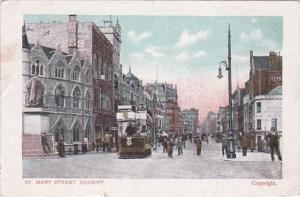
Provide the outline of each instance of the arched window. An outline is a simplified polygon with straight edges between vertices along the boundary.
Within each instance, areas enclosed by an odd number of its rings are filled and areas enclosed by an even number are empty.
[[[90,110],[91,106],[91,98],[89,90],[86,92],[86,99],[85,108],[88,110]]]
[[[39,75],[43,75],[43,64],[39,61],[41,60],[35,60],[32,65],[32,69],[30,70],[32,70],[32,74],[35,75],[35,74]]]
[[[61,85],[59,85],[55,90],[55,106],[57,106],[64,107],[65,103],[65,90],[63,86]]]
[[[73,107],[75,108],[79,108],[80,103],[80,99],[81,95],[80,91],[78,87],[76,87],[73,91]]]
[[[77,81],[79,81],[79,77],[80,71],[79,67],[76,65],[73,71],[72,76],[72,80]]]
[[[78,142],[79,141],[79,137],[80,129],[78,125],[79,124],[76,124],[73,129],[73,142]]]
[[[88,85],[91,81],[91,75],[89,70],[87,70],[85,76],[85,81]]]
[[[54,72],[54,76],[57,78],[64,78],[64,64],[60,61],[59,61],[56,66]]]
[[[106,73],[107,65],[105,61],[104,60],[102,66],[101,71],[101,75],[104,75],[105,77]]]
[[[89,141],[93,141],[93,135],[92,128],[90,122],[91,121],[89,121],[86,128],[85,136],[86,138],[87,136]]]
[[[62,122],[59,122],[56,127],[54,131],[55,133],[55,142],[58,142],[60,138],[63,138],[64,140],[64,134],[65,130]]]

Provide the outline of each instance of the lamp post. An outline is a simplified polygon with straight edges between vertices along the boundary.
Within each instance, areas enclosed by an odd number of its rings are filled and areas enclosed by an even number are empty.
[[[229,125],[228,136],[227,138],[229,147],[227,150],[227,158],[236,158],[235,147],[234,132],[232,128],[232,94],[231,75],[231,40],[230,29],[230,25],[229,23],[228,38],[228,65],[226,61],[221,61],[219,64],[219,73],[217,77],[220,79],[223,77],[222,74],[222,70],[221,65],[225,66],[225,67],[228,72],[228,88],[229,106]]]

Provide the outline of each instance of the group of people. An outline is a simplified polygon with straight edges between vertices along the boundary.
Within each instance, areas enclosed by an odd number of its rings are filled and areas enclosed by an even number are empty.
[[[168,154],[168,157],[172,158],[173,156],[173,151],[174,147],[176,148],[178,152],[178,156],[183,155],[183,148],[185,148],[185,138],[184,140],[183,136],[178,136],[176,137],[164,137],[164,138],[160,140],[160,144],[161,143],[163,148],[163,152]]]
[[[96,151],[98,152],[102,149],[103,152],[107,151],[110,152],[112,151],[113,144],[111,139],[109,137],[105,137],[103,140],[100,136],[97,136],[96,141]]]
[[[270,133],[265,136],[265,138],[267,141],[268,145],[270,149],[271,160],[273,161],[275,160],[274,155],[275,151],[277,155],[279,160],[282,161],[282,159],[279,147],[279,139],[280,137],[276,129],[274,128],[272,128]],[[239,145],[242,149],[242,156],[245,157],[247,156],[247,152],[250,147],[251,152],[253,152],[255,146],[252,141],[247,135],[243,133],[240,137],[239,140]],[[228,140],[226,135],[223,135],[221,142],[222,144],[222,155],[225,156],[223,155],[227,154],[228,148]]]
[[[43,150],[43,152],[47,154],[51,152],[50,145],[49,145],[47,137],[46,132],[43,132],[41,135],[41,142]],[[64,142],[63,137],[60,137],[58,142],[57,147],[58,153],[60,157],[64,157],[65,156],[64,152],[65,154],[64,147]]]

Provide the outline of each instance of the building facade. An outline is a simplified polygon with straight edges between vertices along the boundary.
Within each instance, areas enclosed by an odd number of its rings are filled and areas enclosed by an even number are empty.
[[[69,54],[62,52],[59,48],[55,49],[43,46],[38,43],[34,44],[29,44],[26,37],[23,36],[23,80],[24,84],[23,93],[24,97],[23,102],[23,133],[27,134],[32,132],[39,127],[40,132],[33,132],[39,136],[41,131],[52,135],[54,142],[58,142],[58,138],[63,138],[67,144],[78,143],[82,142],[83,138],[86,137],[92,142],[94,138],[93,127],[92,101],[91,103],[92,93],[92,78],[91,73],[92,67],[88,59],[80,59],[77,53]],[[38,108],[30,106],[30,101],[34,88],[33,82],[34,78],[42,84],[42,105]],[[41,116],[47,114],[42,121],[42,125],[35,126],[38,120],[37,116]],[[26,36],[26,32],[22,33]]]
[[[184,127],[184,132],[186,133],[190,133],[195,134],[199,125],[198,123],[199,119],[199,114],[198,109],[192,108],[190,109],[186,109],[182,111],[182,115]]]
[[[266,145],[265,138],[266,135],[273,129],[277,130],[280,136],[282,135],[282,87],[278,86],[265,95],[261,95],[254,97],[253,102],[252,100],[253,115],[254,123],[253,128],[255,132],[256,136],[255,142],[257,146],[258,150],[263,150]]]
[[[120,42],[118,41],[114,42],[115,36],[112,42],[108,39],[108,31],[105,35],[97,25],[92,22],[79,22],[76,15],[69,15],[69,19],[67,23],[54,22],[50,23],[45,23],[25,24],[29,30],[27,31],[29,42],[34,43],[39,40],[40,45],[55,48],[59,47],[62,52],[71,55],[76,54],[81,61],[87,59],[91,66],[88,74],[91,76],[91,95],[92,121],[94,136],[100,135],[102,136],[110,132],[116,126],[114,86],[114,69],[118,66],[119,46]],[[115,27],[116,31],[120,29],[118,22]]]

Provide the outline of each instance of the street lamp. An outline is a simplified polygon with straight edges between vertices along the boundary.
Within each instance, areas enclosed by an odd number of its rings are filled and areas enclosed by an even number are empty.
[[[228,88],[229,106],[229,123],[228,138],[227,136],[229,148],[227,150],[227,158],[236,158],[235,148],[234,133],[234,132],[232,128],[232,94],[231,75],[231,42],[230,29],[230,25],[229,23],[228,38],[228,65],[226,61],[221,61],[219,64],[219,73],[217,77],[220,79],[224,76],[222,74],[222,70],[221,65],[225,66],[225,67],[228,72]]]

